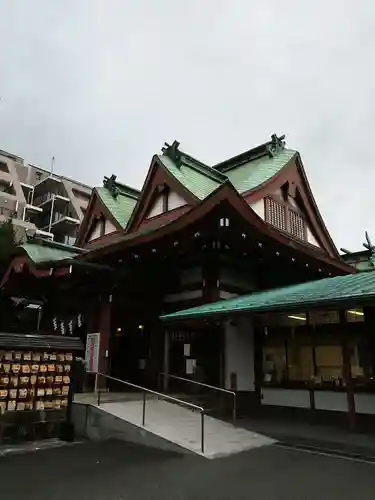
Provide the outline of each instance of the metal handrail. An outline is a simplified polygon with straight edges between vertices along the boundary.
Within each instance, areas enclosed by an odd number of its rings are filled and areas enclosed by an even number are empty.
[[[204,383],[174,375],[161,372],[160,375],[166,377],[167,377],[178,380],[205,387],[216,391],[225,393],[230,394],[233,396],[233,403],[232,416],[234,423],[236,420],[237,408],[237,404],[236,399],[237,395],[235,391],[224,389],[220,387],[214,386]]]
[[[203,407],[194,404],[168,395],[151,390],[141,386],[104,374],[97,372],[95,375],[95,385],[98,395],[98,406],[100,406],[100,394],[101,396],[100,388],[98,382],[98,378],[101,377],[121,383],[128,386],[142,391],[143,395],[142,418],[142,426],[145,426],[146,406],[146,397],[147,393],[155,395],[159,397],[190,408],[200,411],[201,419],[201,450],[204,454],[204,417],[205,411]]]

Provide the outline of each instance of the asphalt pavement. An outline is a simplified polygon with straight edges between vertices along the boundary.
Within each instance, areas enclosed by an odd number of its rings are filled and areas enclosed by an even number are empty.
[[[117,441],[99,443],[89,442],[0,457],[0,484],[1,498],[36,500],[89,500],[247,500],[251,498],[258,500],[350,500],[354,498],[362,500],[373,500],[375,496],[375,464],[365,460],[331,456],[277,446],[268,446],[220,459],[210,460],[194,455],[184,455],[131,445]]]

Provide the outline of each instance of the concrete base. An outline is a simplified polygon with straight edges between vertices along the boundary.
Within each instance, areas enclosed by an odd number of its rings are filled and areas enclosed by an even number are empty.
[[[113,439],[142,445],[157,449],[181,453],[191,453],[191,452],[152,433],[140,426],[135,425],[111,414],[99,407],[92,405],[80,403],[74,403],[73,406],[72,416],[75,428],[76,437],[83,437],[93,441],[105,441]]]
[[[141,426],[142,410],[142,401],[134,401],[105,403],[99,407],[75,403],[73,410],[73,416],[77,435],[85,436],[91,439],[97,439],[104,440],[113,438],[166,450],[199,454],[207,458],[216,458],[251,449],[273,444],[275,440],[254,432],[243,429],[209,416],[204,416],[204,454],[201,450],[201,418],[200,413],[163,401],[153,399],[147,402],[145,427]]]

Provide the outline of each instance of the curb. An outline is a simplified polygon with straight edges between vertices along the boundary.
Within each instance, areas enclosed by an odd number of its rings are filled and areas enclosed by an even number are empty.
[[[68,442],[57,439],[52,439],[50,440],[38,441],[14,445],[10,445],[0,446],[0,458],[12,455],[18,455],[40,451],[64,447],[67,446],[71,446],[84,443],[81,441]]]
[[[308,443],[296,442],[284,440],[280,440],[274,445],[293,450],[297,450],[320,454],[349,459],[370,462],[375,464],[375,450],[363,448],[354,448],[335,446],[335,443],[317,444],[312,442]]]

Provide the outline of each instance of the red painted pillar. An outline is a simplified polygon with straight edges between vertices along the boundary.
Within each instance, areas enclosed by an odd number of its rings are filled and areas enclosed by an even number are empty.
[[[98,324],[100,335],[99,362],[98,371],[104,374],[108,374],[109,364],[110,335],[111,329],[111,312],[112,296],[102,297],[100,301]]]

